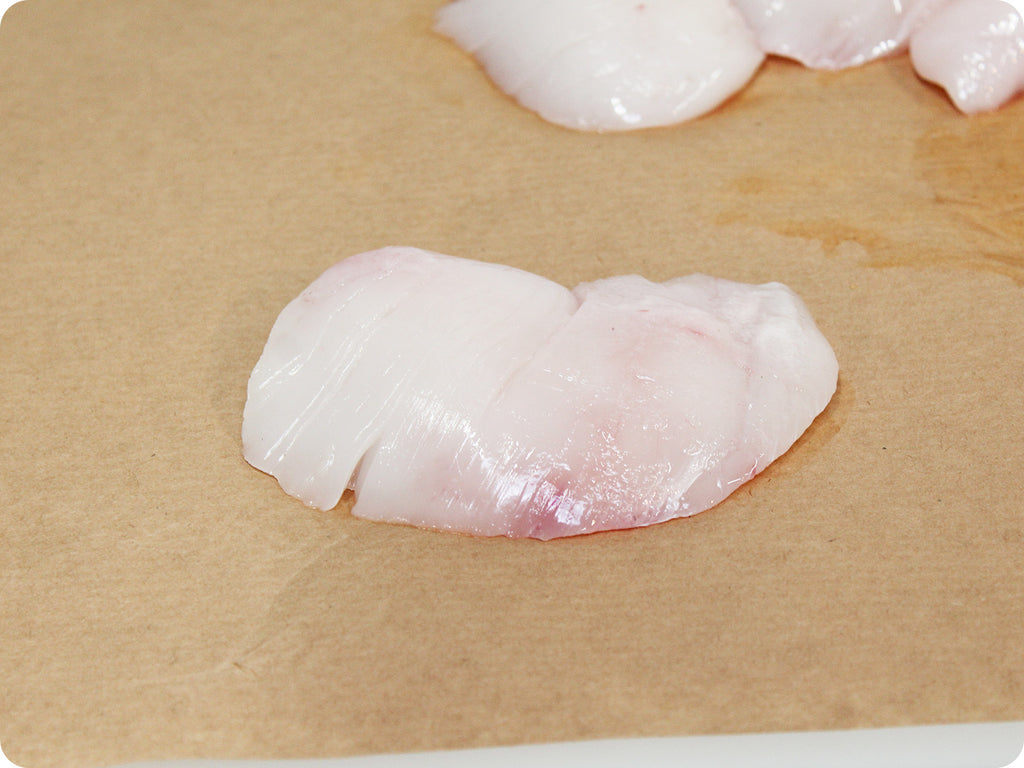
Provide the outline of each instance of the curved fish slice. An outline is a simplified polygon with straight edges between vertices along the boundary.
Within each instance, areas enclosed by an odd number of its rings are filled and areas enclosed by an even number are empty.
[[[699,275],[654,284],[634,274],[582,285],[571,291],[541,277],[511,268],[406,248],[387,248],[348,259],[327,271],[281,312],[250,380],[243,426],[244,454],[252,465],[277,477],[285,491],[321,509],[332,508],[349,485],[355,489],[354,516],[472,534],[548,538],[653,524],[712,507],[786,451],[828,403],[837,385],[836,358],[800,300],[783,284],[746,285]]]

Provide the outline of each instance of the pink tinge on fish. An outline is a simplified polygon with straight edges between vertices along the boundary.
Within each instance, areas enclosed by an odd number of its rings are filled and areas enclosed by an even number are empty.
[[[911,38],[910,52],[914,68],[920,76],[941,86],[959,110],[967,114],[995,110],[1024,90],[1024,17],[1020,0],[1013,4],[999,0],[957,0],[936,14]]]
[[[436,28],[475,56],[495,83],[506,93],[547,120],[573,129],[615,131],[673,124],[697,117],[719,106],[748,82],[765,58],[748,26],[728,0],[646,0],[642,2],[605,0],[457,0],[438,11]]]
[[[782,284],[748,285],[696,274],[658,284],[634,275],[608,278],[569,290],[542,277],[514,268],[395,246],[352,257],[329,269],[281,312],[250,379],[242,431],[245,459],[276,478],[286,492],[322,510],[335,507],[347,487],[355,490],[355,517],[486,536],[550,538],[648,525],[701,512],[718,503],[787,450],[828,403],[837,386],[837,358],[798,297]]]

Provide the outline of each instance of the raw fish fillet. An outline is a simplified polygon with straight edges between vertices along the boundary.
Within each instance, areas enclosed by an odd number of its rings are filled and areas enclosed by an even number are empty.
[[[1024,90],[1024,23],[1020,2],[1015,6],[1001,0],[958,0],[936,14],[911,38],[910,52],[914,68],[920,76],[941,86],[959,110],[967,114],[993,110]]]
[[[741,16],[727,0],[458,0],[439,10],[436,29],[473,54],[501,89],[549,121],[575,129],[614,131],[672,124],[709,112],[743,87],[765,58]]]
[[[929,14],[949,0],[732,0],[755,32],[759,44],[765,52],[793,59],[811,68],[836,70],[859,65],[904,50],[911,34]]]
[[[438,11],[436,28],[474,56],[500,88],[548,121],[579,130],[619,131],[680,123],[712,111],[752,80],[767,53],[793,59],[811,68],[837,70],[856,66],[910,49],[919,75],[944,87],[959,110],[969,113],[995,109],[1024,89],[1024,34],[1021,21],[1023,0],[656,0],[455,0]]]
[[[334,507],[348,486],[355,490],[354,516],[485,536],[550,538],[648,525],[697,513],[713,506],[787,450],[829,402],[837,383],[837,358],[798,297],[782,284],[747,285],[695,274],[656,285],[634,274],[583,284],[572,290],[518,269],[393,246],[352,257],[327,270],[280,313],[250,380],[242,428],[245,459],[276,477],[285,491],[322,510]]]

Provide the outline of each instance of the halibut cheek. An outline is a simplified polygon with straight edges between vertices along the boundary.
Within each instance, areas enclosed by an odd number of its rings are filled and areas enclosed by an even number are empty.
[[[512,268],[405,248],[388,248],[351,258],[327,271],[281,313],[251,378],[243,425],[243,450],[250,464],[277,477],[285,491],[323,510],[335,506],[347,486],[356,490],[352,514],[368,519],[485,536],[552,538],[649,525],[697,513],[715,505],[785,452],[826,406],[835,390],[838,368],[834,354],[799,298],[782,284],[747,285],[697,274],[656,284],[636,275],[614,277],[568,289],[544,278]]]

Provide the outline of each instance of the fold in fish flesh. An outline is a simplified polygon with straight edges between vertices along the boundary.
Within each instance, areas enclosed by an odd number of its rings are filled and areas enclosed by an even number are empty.
[[[284,491],[319,509],[333,509],[347,488],[355,489],[353,516],[484,536],[550,538],[648,525],[695,514],[716,504],[786,451],[826,406],[837,386],[837,360],[800,299],[782,284],[748,285],[696,274],[658,284],[632,274],[583,284],[571,291],[543,277],[516,269],[404,247],[390,247],[352,257],[327,270],[280,313],[249,381],[242,430],[244,457],[255,467],[276,477]]]

